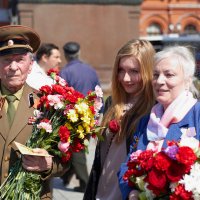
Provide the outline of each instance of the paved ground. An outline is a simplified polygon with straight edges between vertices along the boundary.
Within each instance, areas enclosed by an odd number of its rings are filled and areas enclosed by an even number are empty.
[[[72,188],[76,186],[78,186],[78,182],[74,175],[74,178],[73,176],[72,180],[68,186],[66,187],[63,186],[62,181],[60,178],[54,178],[53,181],[53,200],[82,200],[83,198],[83,193],[75,192],[74,192]],[[91,139],[89,147],[89,154],[87,154],[87,161],[88,171],[89,173],[93,162],[94,156],[94,154],[96,142],[94,139]]]

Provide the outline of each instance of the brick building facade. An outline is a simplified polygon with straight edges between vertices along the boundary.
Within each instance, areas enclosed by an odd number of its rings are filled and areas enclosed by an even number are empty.
[[[140,27],[140,36],[155,35],[169,34],[173,33],[184,34],[195,34],[200,32],[200,0],[144,0],[141,6]]]
[[[86,62],[92,65],[96,70],[100,78],[101,84],[105,92],[108,92],[110,87],[111,73],[114,62],[115,56],[119,48],[127,41],[133,38],[139,38],[139,24],[140,8],[141,0],[100,0],[92,0],[88,1],[84,0],[40,1],[33,1],[29,0],[27,1],[20,1],[18,5],[20,21],[20,23],[34,28],[38,32],[41,37],[42,42],[51,42],[57,44],[60,48],[62,55],[62,67],[66,62],[63,53],[62,46],[68,41],[76,41],[80,43],[81,47],[81,58]]]

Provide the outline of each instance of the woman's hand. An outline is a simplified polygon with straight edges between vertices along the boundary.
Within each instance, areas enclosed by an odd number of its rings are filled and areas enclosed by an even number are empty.
[[[41,156],[27,155],[23,155],[22,160],[22,165],[26,170],[30,171],[34,171],[41,172],[49,170],[52,168],[52,162],[53,164],[52,158],[45,149],[41,149],[37,148],[32,150],[34,151],[32,152],[39,154],[46,155],[48,156]]]
[[[129,200],[138,200],[139,198],[139,191],[135,190],[132,190],[129,194]]]

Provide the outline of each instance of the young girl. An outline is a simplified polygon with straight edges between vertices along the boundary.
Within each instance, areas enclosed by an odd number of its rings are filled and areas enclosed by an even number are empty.
[[[136,40],[132,40],[125,44],[118,52],[115,61],[112,78],[112,96],[107,98],[105,105],[104,118],[103,116],[102,126],[107,128],[102,131],[102,133],[104,140],[98,142],[96,149],[94,161],[90,175],[89,181],[84,196],[84,200],[93,200],[97,199],[102,200],[121,200],[122,198],[118,184],[117,173],[119,170],[121,163],[125,161],[129,147],[132,141],[132,133],[134,132],[138,122],[141,117],[149,112],[154,103],[153,92],[151,83],[152,77],[153,56],[155,52],[150,42],[138,39]]]

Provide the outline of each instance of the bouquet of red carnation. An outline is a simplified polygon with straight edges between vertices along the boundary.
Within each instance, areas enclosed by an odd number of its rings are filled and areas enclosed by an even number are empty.
[[[200,199],[200,156],[199,141],[192,137],[183,137],[180,143],[173,142],[169,142],[167,148],[159,152],[155,152],[151,150],[147,150],[143,151],[139,150],[131,154],[129,162],[127,163],[128,169],[122,178],[126,181],[128,181],[128,185],[133,188],[140,191],[139,196],[140,200],[154,199],[161,200],[165,199],[176,200],[195,200]]]
[[[70,160],[72,152],[78,152],[82,150],[86,150],[89,143],[89,139],[92,135],[94,137],[98,134],[100,127],[96,125],[98,124],[97,119],[102,103],[103,94],[100,87],[96,85],[95,91],[89,92],[86,97],[82,94],[67,85],[65,81],[56,74],[56,72],[52,71],[51,76],[54,80],[54,84],[50,86],[42,86],[38,94],[39,96],[39,102],[34,112],[34,121],[32,134],[30,138],[27,142],[26,146],[32,148],[42,148],[47,150],[50,155],[60,157],[61,162],[66,162]],[[38,173],[29,172],[23,169],[21,160],[19,160],[12,169],[8,177],[0,188],[0,199],[14,199],[21,200],[40,199],[41,185],[41,175]]]

